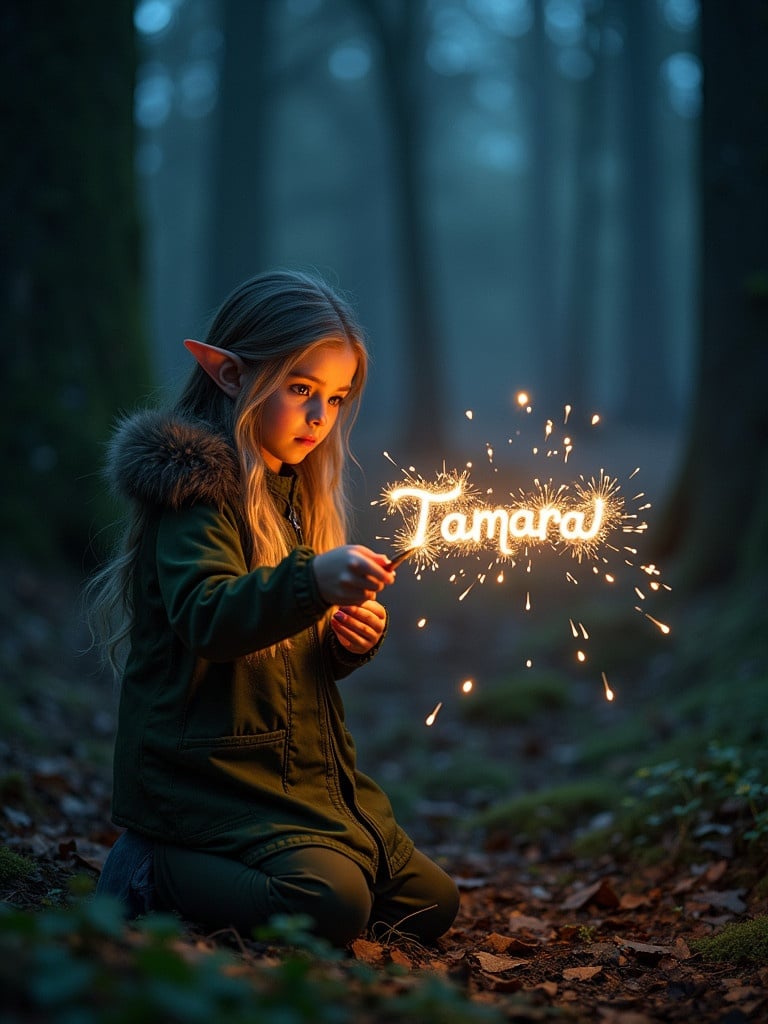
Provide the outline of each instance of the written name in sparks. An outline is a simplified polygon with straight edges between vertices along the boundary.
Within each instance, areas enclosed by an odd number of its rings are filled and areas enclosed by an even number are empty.
[[[617,481],[601,473],[599,477],[556,486],[535,480],[533,491],[508,494],[513,500],[511,504],[489,505],[478,491],[469,484],[468,473],[442,472],[431,483],[420,477],[389,485],[383,493],[381,504],[386,506],[388,515],[400,513],[404,524],[395,538],[400,549],[416,548],[422,564],[434,564],[441,555],[468,553],[495,548],[497,560],[508,560],[533,547],[547,545],[561,551],[566,550],[575,558],[595,557],[612,532],[618,528],[630,533],[645,527],[627,523],[636,517],[624,515],[624,504]]]

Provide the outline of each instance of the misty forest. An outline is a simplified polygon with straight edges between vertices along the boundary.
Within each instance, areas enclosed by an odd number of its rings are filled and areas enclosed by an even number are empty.
[[[139,1021],[544,1022],[623,1024],[688,1021],[734,1024],[768,1019],[768,401],[768,2],[757,0],[81,0],[72,4],[7,2],[0,16],[3,87],[2,458],[0,634],[0,1020],[96,1024]],[[432,945],[414,940],[406,923],[367,931],[341,951],[314,934],[310,917],[275,916],[248,935],[154,910],[133,919],[95,887],[121,830],[112,820],[112,764],[120,686],[89,633],[85,584],[113,553],[126,509],[104,481],[105,451],[118,419],[146,406],[170,407],[194,365],[183,340],[204,339],[215,310],[239,282],[274,267],[311,272],[329,282],[356,310],[371,354],[368,382],[351,441],[352,542],[389,557],[419,542],[381,598],[389,618],[381,653],[339,685],[360,768],[386,790],[401,826],[456,882],[462,900],[454,925]],[[463,487],[457,506],[433,497]]]

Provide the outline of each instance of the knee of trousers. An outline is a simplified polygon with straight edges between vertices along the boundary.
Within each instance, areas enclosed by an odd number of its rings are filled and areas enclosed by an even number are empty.
[[[338,873],[332,878],[303,878],[299,881],[288,876],[273,876],[270,881],[270,887],[287,912],[305,914],[312,919],[314,932],[334,945],[343,947],[349,944],[363,932],[368,924],[372,905],[372,896],[362,872],[356,865],[348,862],[348,869]]]

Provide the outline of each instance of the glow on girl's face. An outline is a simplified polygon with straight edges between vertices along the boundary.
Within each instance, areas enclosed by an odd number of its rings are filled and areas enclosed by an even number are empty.
[[[342,403],[350,391],[358,363],[357,356],[350,345],[330,342],[313,349],[292,369],[278,390],[264,402],[262,418],[262,452],[266,465],[275,472],[279,472],[283,464],[297,465],[325,439],[334,426]]]

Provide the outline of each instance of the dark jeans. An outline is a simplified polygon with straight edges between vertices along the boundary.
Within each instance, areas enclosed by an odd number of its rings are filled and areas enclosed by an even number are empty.
[[[145,913],[154,880],[154,906],[175,911],[185,918],[216,928],[234,927],[246,936],[276,914],[307,915],[313,919],[316,933],[336,945],[345,946],[369,927],[378,936],[390,929],[423,942],[431,942],[451,926],[458,910],[459,896],[455,884],[446,873],[417,849],[394,878],[371,883],[360,867],[342,853],[320,846],[294,847],[268,857],[255,869],[238,861],[197,850],[152,843],[127,832],[116,843],[104,869],[98,891],[109,891],[123,899],[128,913]]]

